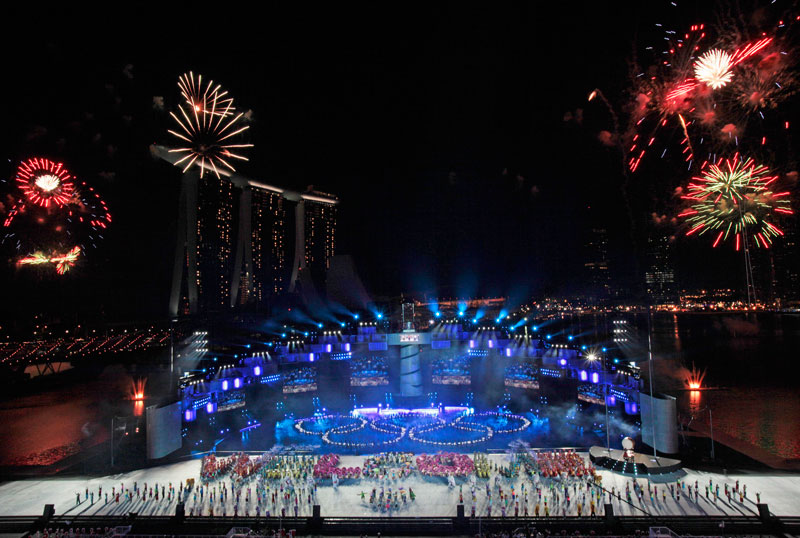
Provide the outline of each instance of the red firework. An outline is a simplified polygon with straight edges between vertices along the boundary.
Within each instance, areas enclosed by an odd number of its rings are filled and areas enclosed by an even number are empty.
[[[18,185],[29,201],[42,207],[47,208],[54,204],[60,207],[70,202],[74,193],[73,176],[64,168],[63,163],[58,163],[42,158],[32,158],[22,162],[18,168],[16,178]]]

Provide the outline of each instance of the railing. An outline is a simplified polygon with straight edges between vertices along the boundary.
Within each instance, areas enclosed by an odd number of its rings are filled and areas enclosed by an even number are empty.
[[[338,534],[343,535],[384,533],[416,535],[445,535],[503,531],[532,527],[554,531],[568,530],[571,535],[589,535],[590,530],[607,537],[610,530],[614,536],[629,537],[636,531],[650,530],[650,537],[675,538],[691,533],[693,537],[726,534],[800,534],[800,517],[772,517],[765,519],[753,516],[642,516],[588,517],[569,516],[551,517],[493,517],[489,518],[441,517],[305,517],[267,518],[263,517],[141,516],[131,515],[113,516],[77,516],[61,515],[50,519],[34,516],[0,516],[0,533],[19,532],[32,534],[41,529],[109,528],[107,538],[160,538],[166,535],[185,538],[233,538],[241,536],[260,538],[265,529],[294,529],[303,534]],[[225,529],[229,530],[227,534],[220,534]]]

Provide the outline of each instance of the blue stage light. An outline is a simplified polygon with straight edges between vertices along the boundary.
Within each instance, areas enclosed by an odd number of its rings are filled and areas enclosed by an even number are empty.
[[[546,334],[546,339],[549,340],[552,338],[552,335],[548,334],[547,336]]]
[[[354,319],[357,320],[359,319],[359,314],[354,314]]]
[[[324,327],[323,326],[323,324],[321,323],[317,323],[317,327],[320,328]]]
[[[377,319],[381,319],[383,318],[383,314],[382,313],[378,313],[377,315]]]
[[[573,341],[574,337],[572,335],[568,335],[568,341]]]
[[[532,331],[537,332],[539,330],[538,326],[534,325],[533,327],[532,325]]]
[[[436,313],[434,314],[436,318],[440,318],[441,316],[441,312],[437,311],[438,312],[434,312]]]
[[[459,311],[458,314],[459,317],[463,317],[464,315],[464,311]]]
[[[581,350],[586,350],[587,348],[587,346],[586,345],[582,345],[581,348]]]

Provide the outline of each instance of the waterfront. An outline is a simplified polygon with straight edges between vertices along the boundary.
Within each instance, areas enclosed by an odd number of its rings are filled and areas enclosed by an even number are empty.
[[[653,335],[657,389],[678,396],[680,412],[685,415],[695,413],[696,420],[708,422],[708,412],[698,412],[710,405],[715,429],[753,444],[786,459],[800,459],[800,397],[796,390],[798,382],[794,372],[792,351],[800,346],[800,314],[776,314],[656,313],[653,318]],[[38,465],[50,463],[61,453],[69,454],[107,440],[111,415],[131,414],[133,402],[127,400],[131,375],[129,368],[111,366],[103,374],[101,369],[85,378],[68,373],[71,384],[7,398],[0,405],[0,436],[5,440],[0,453],[1,465]],[[725,389],[693,393],[683,390],[685,375],[693,362],[698,369],[707,369],[705,385]],[[598,315],[564,320],[563,325],[591,333],[591,326],[603,327],[621,315]],[[640,361],[646,357],[643,337],[646,327],[646,315],[625,315],[637,329],[630,349]],[[256,446],[260,437],[264,444],[278,442],[276,432],[266,433],[276,423],[259,416],[264,423],[263,432],[255,432],[245,445],[252,450],[268,449],[270,446]],[[159,393],[159,383],[151,376],[147,393]],[[230,449],[238,448],[240,443],[229,440]],[[541,439],[538,435],[529,440],[538,444]],[[546,429],[534,430],[547,437]],[[542,446],[556,446],[542,441]]]
[[[108,440],[112,416],[142,415],[145,401],[131,401],[132,368],[114,364],[102,368],[68,372],[62,382],[48,379],[48,389],[33,389],[30,393],[13,396],[0,402],[0,438],[3,442],[0,446],[0,465],[17,467],[44,466],[52,465]],[[158,377],[151,374],[150,389],[158,390]]]
[[[800,396],[796,371],[796,351],[800,346],[800,314],[664,314],[654,315],[653,335],[657,374],[656,387],[678,397],[680,413],[696,416],[695,420],[709,423],[709,414],[704,409],[711,408],[714,428],[786,459],[800,459]],[[696,391],[674,390],[685,388],[685,375],[693,363],[699,371],[706,370],[704,385],[708,387],[722,387],[722,390]]]

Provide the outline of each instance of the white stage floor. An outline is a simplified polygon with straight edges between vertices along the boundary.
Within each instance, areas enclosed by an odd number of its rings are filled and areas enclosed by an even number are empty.
[[[612,500],[616,515],[670,514],[675,515],[701,515],[708,514],[757,515],[756,492],[760,493],[762,503],[767,503],[773,515],[800,516],[800,475],[776,473],[742,473],[725,475],[687,470],[675,474],[657,476],[651,483],[659,488],[656,502],[650,501],[645,480],[640,478],[638,483],[645,489],[645,500],[642,504],[634,497],[633,506],[625,501],[625,483],[632,484],[631,478],[600,470],[603,488],[622,490],[622,500]],[[171,482],[174,487],[190,478],[194,478],[199,486],[200,459],[183,462],[121,474],[94,478],[72,478],[32,479],[7,482],[0,485],[0,515],[41,515],[44,504],[54,504],[57,515],[125,514],[132,511],[144,515],[173,515],[177,502],[151,499],[107,504],[97,498],[98,486],[110,494],[112,486],[131,488],[134,482],[165,485]],[[395,490],[399,487],[412,488],[417,497],[415,502],[410,502],[389,514],[373,510],[370,504],[361,500],[360,492],[365,491],[368,500],[371,489],[380,486],[376,480],[343,481],[335,491],[329,480],[319,482],[316,504],[320,504],[322,516],[455,516],[459,497],[459,487],[449,488],[445,478],[426,478],[416,476],[384,485]],[[679,501],[667,493],[666,501],[661,500],[663,488],[679,479],[692,489],[698,480],[701,499],[697,501],[682,494]],[[584,488],[572,498],[569,508],[562,501],[556,505],[549,489],[543,487],[543,497],[547,497],[551,515],[575,515]],[[729,502],[723,493],[725,484],[732,488],[737,480],[747,485],[747,497],[742,504],[737,500]],[[209,496],[195,502],[190,492],[186,502],[186,513],[209,515]],[[477,516],[487,516],[487,499],[484,479],[477,481]],[[720,486],[720,499],[716,502],[705,500],[704,487],[710,479]],[[469,484],[464,478],[456,482],[463,485],[465,513],[469,517],[472,505]],[[526,479],[529,512],[532,516],[536,502],[535,484]],[[364,456],[342,456],[340,466],[354,467],[363,465]],[[240,515],[247,509],[249,515],[255,515],[255,498],[245,505],[243,493],[239,508]],[[500,500],[494,492],[492,516],[500,516]],[[227,515],[233,515],[234,500],[231,495],[227,500],[225,510]],[[311,515],[311,506],[301,501],[299,515]],[[94,504],[84,499],[86,487],[95,494]],[[500,482],[505,493],[510,491],[511,482],[501,477]],[[490,459],[499,463],[505,462],[505,455],[490,455]],[[215,498],[215,516],[223,513],[219,499]],[[518,479],[513,482],[519,496],[523,480]],[[583,502],[583,514],[588,515],[589,500]],[[602,514],[604,498],[598,505],[598,515]],[[512,502],[506,516],[513,516],[514,511]],[[286,511],[287,515],[294,515],[292,505]],[[81,503],[76,504],[76,495],[79,491]],[[520,515],[523,515],[523,504],[520,500]],[[544,516],[543,503],[540,509]]]

